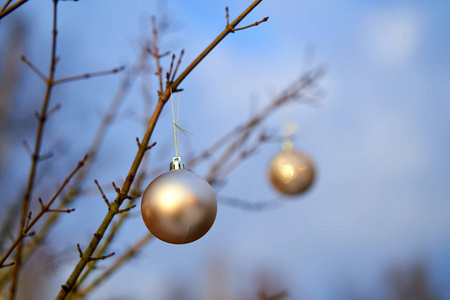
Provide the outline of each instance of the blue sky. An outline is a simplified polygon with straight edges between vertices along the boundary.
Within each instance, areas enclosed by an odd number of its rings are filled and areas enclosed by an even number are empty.
[[[216,223],[209,233],[196,243],[179,247],[154,241],[132,262],[95,293],[92,299],[107,299],[111,295],[122,293],[125,285],[136,299],[144,299],[149,292],[157,299],[163,299],[166,287],[178,280],[193,280],[196,293],[208,300],[204,282],[209,265],[217,255],[226,262],[229,282],[236,290],[245,288],[255,269],[262,267],[272,268],[284,274],[294,300],[303,295],[310,299],[335,299],[349,287],[355,287],[366,295],[376,291],[387,268],[393,264],[407,264],[421,258],[429,263],[433,284],[448,298],[450,294],[450,226],[449,145],[450,129],[447,125],[449,111],[450,45],[450,4],[445,1],[271,1],[265,0],[241,24],[248,24],[269,15],[269,21],[257,27],[228,36],[181,85],[185,90],[181,95],[181,126],[194,134],[182,139],[182,148],[200,151],[228,131],[231,119],[237,125],[251,114],[249,100],[256,97],[260,108],[302,72],[304,50],[313,45],[315,62],[327,65],[327,75],[320,83],[326,95],[317,108],[297,105],[274,114],[265,127],[280,130],[288,117],[299,124],[301,133],[295,144],[314,158],[319,174],[314,187],[307,195],[288,200],[281,208],[258,213],[251,213],[220,205]],[[164,49],[176,51],[185,48],[184,67],[224,28],[224,6],[230,6],[231,19],[246,7],[246,1],[171,1],[161,6],[149,1],[99,1],[60,2],[59,51],[61,59],[57,75],[64,76],[131,64],[135,59],[141,35],[150,31],[148,17],[159,7],[166,7],[171,25],[161,44]],[[55,102],[64,102],[62,110],[49,125],[61,124],[48,130],[69,142],[72,161],[80,158],[87,144],[76,141],[90,138],[120,79],[120,75],[67,85],[55,90]],[[115,123],[106,141],[92,177],[107,182],[124,176],[134,156],[136,135],[141,135],[141,126],[126,118]],[[278,196],[267,184],[266,167],[279,148],[275,143],[266,146],[232,173],[228,183],[218,194],[255,201],[271,199]],[[0,42],[6,34],[9,22],[22,16],[28,19],[31,39],[26,55],[45,70],[49,48],[51,24],[51,2],[34,0],[3,21],[0,27]],[[155,162],[172,160],[163,156],[173,148],[169,110],[167,106],[154,134],[158,145],[152,157]],[[90,221],[81,223],[78,231],[67,235],[70,225],[61,225],[55,235],[62,244],[86,241],[99,222]],[[114,251],[122,250],[146,230],[138,216],[130,221]],[[99,196],[77,204],[77,212],[88,221],[105,213]],[[135,87],[123,109],[140,112],[141,103],[139,87]],[[41,94],[44,89],[30,75],[26,84],[37,88],[32,93]],[[69,261],[60,273],[62,277],[74,264]],[[204,164],[195,171],[203,175],[206,169]],[[78,215],[67,217],[76,222]]]

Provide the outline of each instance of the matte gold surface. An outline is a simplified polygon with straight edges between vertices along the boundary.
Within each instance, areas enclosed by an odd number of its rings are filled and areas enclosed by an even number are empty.
[[[184,244],[192,242],[200,238],[206,234],[212,226],[215,220],[217,211],[217,203],[214,191],[206,180],[192,172],[186,169],[179,169],[170,171],[159,176],[148,186],[143,195],[141,205],[141,213],[145,224],[152,234],[159,239],[169,243],[178,244]]]
[[[289,195],[296,195],[305,192],[312,185],[315,176],[314,167],[310,158],[305,154],[295,150],[288,151],[283,151],[272,160],[269,170],[269,177],[274,187],[281,193]]]

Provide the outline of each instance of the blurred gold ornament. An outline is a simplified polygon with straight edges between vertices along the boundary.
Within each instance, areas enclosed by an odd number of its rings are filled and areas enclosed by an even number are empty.
[[[313,182],[315,175],[314,166],[310,158],[305,154],[292,148],[292,143],[288,140],[283,143],[283,151],[276,156],[272,161],[269,168],[269,176],[272,184],[281,193],[289,195],[297,195],[302,193],[309,189]]]
[[[189,170],[185,169],[180,157],[175,157],[170,165],[170,171],[161,175],[151,182],[143,194],[141,205],[141,213],[145,224],[149,230],[154,236],[163,241],[174,244],[186,244],[194,241],[200,238],[206,234],[212,226],[215,220],[217,211],[217,203],[215,193],[207,181],[200,176]]]

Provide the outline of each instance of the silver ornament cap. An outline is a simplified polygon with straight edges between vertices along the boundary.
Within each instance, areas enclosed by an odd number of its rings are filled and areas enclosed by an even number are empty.
[[[180,157],[175,157],[170,164],[170,171],[161,175],[151,182],[143,194],[141,205],[141,212],[144,223],[152,234],[159,239],[166,242],[174,244],[186,244],[197,240],[206,234],[212,226],[215,220],[217,212],[217,205],[216,196],[212,188],[206,180],[200,176],[189,170],[185,169]]]
[[[181,157],[177,156],[173,158],[171,163],[170,164],[170,170],[175,170],[184,169],[184,164],[181,159]]]

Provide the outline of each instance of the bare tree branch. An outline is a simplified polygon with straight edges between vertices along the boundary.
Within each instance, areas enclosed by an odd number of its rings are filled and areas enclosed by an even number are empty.
[[[226,28],[177,78],[164,92],[160,94],[153,114],[148,124],[147,129],[137,153],[120,192],[112,204],[110,209],[105,217],[85,251],[85,255],[88,257],[92,256],[108,227],[119,210],[119,208],[125,199],[124,195],[128,195],[131,186],[146,151],[147,146],[151,137],[157,121],[165,104],[168,100],[170,95],[170,91],[176,90],[179,85],[186,77],[220,41],[230,33],[229,28]],[[56,299],[66,299],[67,295],[71,292],[77,280],[88,262],[84,260],[80,259],[66,282],[62,287]],[[255,0],[245,11],[230,24],[231,28],[235,28],[241,20],[253,10],[262,0]]]
[[[107,279],[113,273],[118,269],[126,262],[138,254],[141,249],[154,237],[150,234],[145,234],[136,244],[129,248],[126,252],[116,259],[116,261],[96,278],[84,288],[74,294],[71,300],[80,299],[84,297],[91,292]]]
[[[46,81],[47,83],[46,89],[39,118],[33,153],[33,158],[29,173],[27,186],[24,198],[23,197],[22,206],[21,219],[19,225],[19,237],[24,233],[25,221],[28,211],[32,192],[34,185],[37,168],[41,147],[48,107],[53,86],[52,81],[53,81],[56,65],[57,30],[57,6],[58,2],[57,0],[53,0],[53,20],[52,41],[50,61],[49,74]],[[9,292],[9,299],[12,300],[15,298],[19,275],[22,262],[22,239],[20,239],[18,243],[15,258],[15,264],[13,267],[13,274]],[[8,8],[10,9],[17,8],[16,4],[21,2],[20,0]],[[8,13],[6,9],[0,16],[0,20],[3,14]],[[22,4],[26,2],[22,0]]]
[[[0,10],[0,13],[4,11],[12,1],[13,0],[7,0]]]
[[[162,57],[159,53],[158,42],[158,33],[155,16],[151,18],[153,30],[153,50],[150,50],[150,48],[148,48],[149,53],[155,58],[157,70],[156,73],[158,77],[159,81],[159,89],[158,94],[162,94],[163,92],[162,68],[161,66],[160,59]]]
[[[234,155],[235,151],[245,143],[248,139],[250,137],[251,129],[258,125],[278,108],[290,101],[303,98],[303,94],[304,90],[311,89],[315,84],[318,78],[323,75],[323,71],[318,68],[306,73],[298,80],[286,88],[282,94],[264,108],[261,112],[249,119],[249,121],[244,124],[237,127],[228,134],[231,135],[237,135],[236,139],[229,145],[227,149],[223,151],[222,155],[217,158],[215,164],[213,164],[205,178],[211,183],[217,178],[217,175],[220,170],[230,158]],[[211,151],[203,153],[203,156],[210,156],[213,152]],[[221,143],[226,141],[223,137],[219,142]],[[218,143],[216,146],[221,144]]]
[[[79,195],[81,185],[83,182],[101,145],[112,122],[115,118],[121,105],[125,98],[130,88],[140,72],[140,67],[143,63],[142,62],[147,56],[145,51],[142,52],[136,63],[132,65],[121,83],[119,88],[100,124],[90,146],[88,151],[89,157],[84,166],[77,174],[69,190],[61,200],[57,210],[63,210],[69,205],[70,205],[77,195]],[[27,245],[27,246],[24,250],[23,260],[27,260],[30,256],[44,240],[50,230],[59,218],[60,214],[51,214],[46,220],[34,237]],[[6,283],[11,274],[10,272],[6,273],[4,272],[0,277],[0,287]],[[37,117],[39,118],[39,113]]]
[[[39,202],[41,205],[41,210],[32,220],[30,211],[27,215],[25,225],[23,231],[19,233],[17,237],[10,247],[3,256],[0,260],[0,266],[2,266],[6,260],[17,246],[22,242],[23,238],[29,235],[29,231],[44,214],[48,212],[56,212],[56,210],[51,210],[50,207],[61,193],[67,185],[71,179],[83,166],[88,156],[85,156],[77,165],[75,169],[69,174],[48,202],[45,205],[40,198]]]

